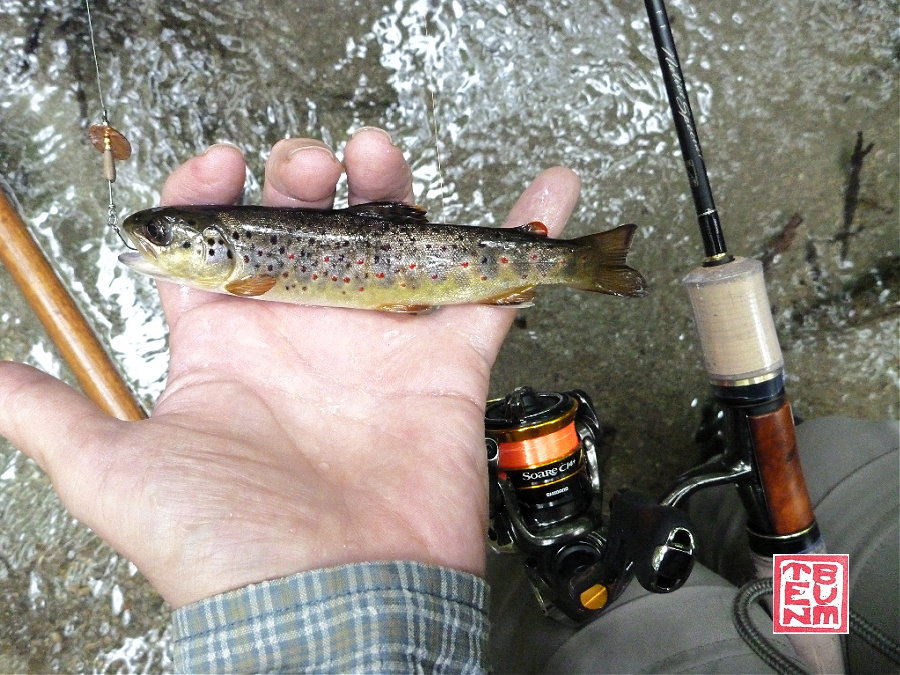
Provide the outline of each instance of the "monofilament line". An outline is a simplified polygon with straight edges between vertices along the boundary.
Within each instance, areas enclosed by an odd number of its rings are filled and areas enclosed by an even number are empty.
[[[89,0],[85,0],[91,47],[96,76],[96,81],[102,114],[102,119],[104,124],[109,125],[109,119],[101,84],[101,76],[99,62],[97,52]]]
[[[435,153],[438,175],[438,180],[441,202],[441,212],[439,220],[446,219],[445,185],[444,184],[442,167],[439,131],[436,109],[436,98],[434,90],[434,82],[433,71],[430,76],[425,75],[432,85],[428,87],[431,101],[431,109],[432,127],[435,145]],[[427,42],[429,37],[427,22],[429,21],[426,15],[424,25],[424,33]]]

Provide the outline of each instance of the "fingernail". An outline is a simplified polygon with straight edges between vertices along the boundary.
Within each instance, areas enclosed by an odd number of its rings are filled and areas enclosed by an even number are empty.
[[[312,151],[320,152],[324,153],[334,161],[338,161],[336,156],[330,148],[318,145],[303,145],[305,146],[297,147],[287,153],[286,160],[289,161],[299,154]]]
[[[242,149],[236,145],[230,142],[222,141],[223,142],[218,142],[209,146],[201,155],[205,155],[211,151],[217,148],[231,148],[236,150],[241,153],[243,157],[244,153]]]
[[[369,126],[363,126],[358,129],[352,133],[351,138],[356,137],[359,133],[370,131],[377,132],[381,134],[388,139],[392,146],[394,142],[390,134],[385,130],[379,127]]]

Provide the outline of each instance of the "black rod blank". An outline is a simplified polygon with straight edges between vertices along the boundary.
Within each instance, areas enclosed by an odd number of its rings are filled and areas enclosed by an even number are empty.
[[[714,264],[731,260],[728,255],[720,220],[715,206],[697,131],[675,45],[670,23],[663,0],[644,0],[660,66],[690,184],[707,261]]]

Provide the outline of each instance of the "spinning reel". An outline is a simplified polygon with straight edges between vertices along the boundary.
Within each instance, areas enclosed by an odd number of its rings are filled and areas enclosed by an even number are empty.
[[[522,386],[503,398],[487,402],[485,427],[490,483],[490,543],[497,552],[520,554],[544,614],[566,623],[580,625],[592,620],[616,599],[634,576],[648,591],[666,593],[681,588],[692,570],[695,544],[687,515],[676,507],[660,505],[632,490],[619,490],[610,501],[608,519],[604,519],[600,451],[603,431],[592,403],[584,391],[538,392]]]

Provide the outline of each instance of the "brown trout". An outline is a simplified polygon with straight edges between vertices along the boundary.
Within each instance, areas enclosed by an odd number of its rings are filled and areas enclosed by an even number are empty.
[[[330,211],[252,206],[207,206],[161,207],[135,213],[124,220],[122,228],[138,250],[120,255],[119,260],[136,271],[153,277],[209,291],[282,302],[414,313],[442,305],[469,303],[509,306],[529,306],[538,285],[559,284],[589,291],[622,296],[644,296],[648,286],[640,273],[626,265],[625,259],[637,226],[625,225],[609,231],[570,240],[548,239],[546,226],[536,221],[516,228],[493,228],[429,223],[422,208],[394,202],[373,202]]]

